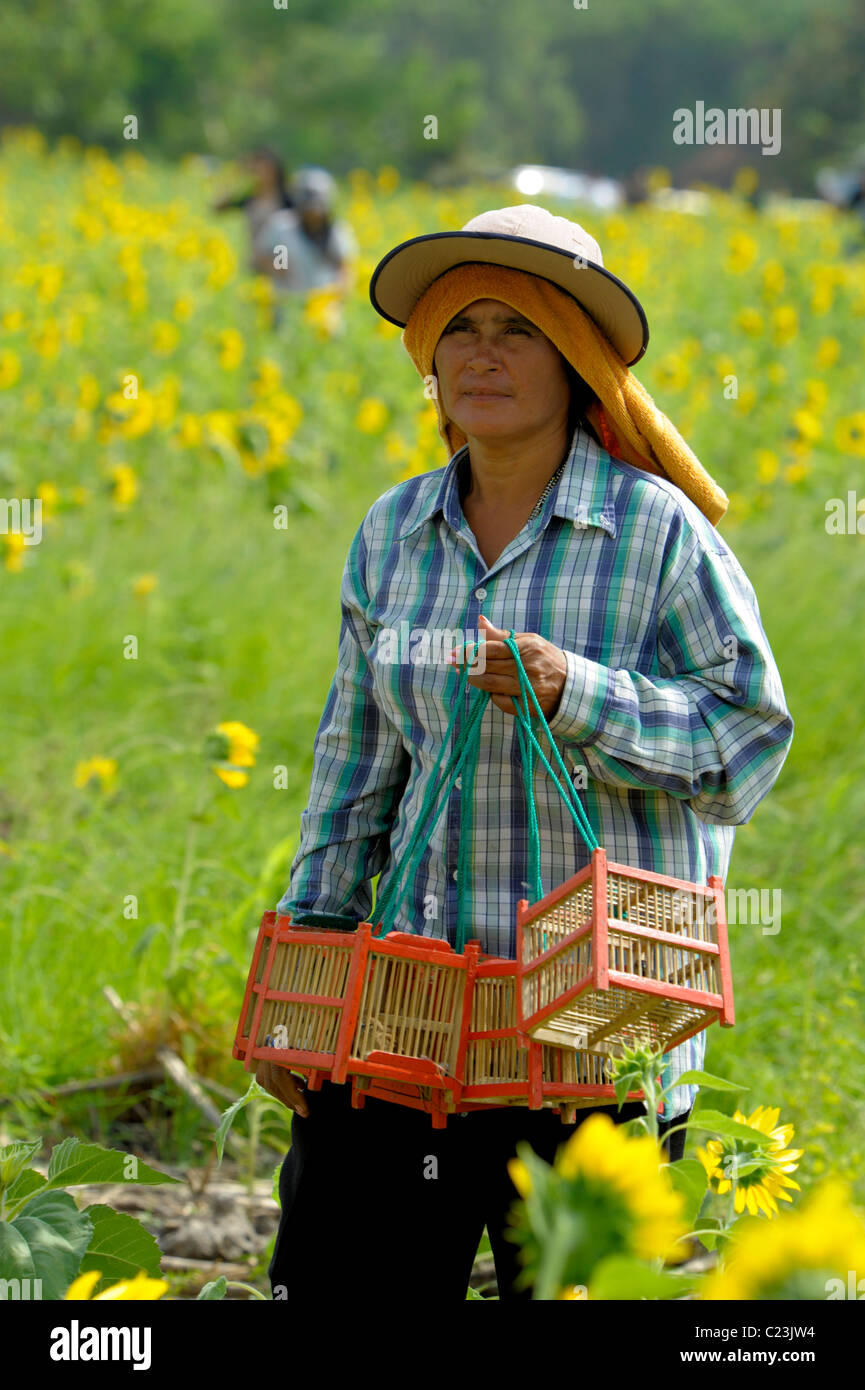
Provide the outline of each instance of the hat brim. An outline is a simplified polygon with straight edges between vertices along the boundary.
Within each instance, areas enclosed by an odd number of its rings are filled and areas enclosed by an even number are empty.
[[[476,262],[505,266],[542,277],[572,296],[584,308],[629,367],[641,359],[646,350],[650,336],[645,311],[628,287],[608,270],[586,259],[578,268],[574,257],[567,251],[527,238],[504,234],[458,231],[434,233],[410,239],[394,248],[377,264],[370,281],[370,300],[379,315],[403,328],[422,295],[440,275],[460,264]]]

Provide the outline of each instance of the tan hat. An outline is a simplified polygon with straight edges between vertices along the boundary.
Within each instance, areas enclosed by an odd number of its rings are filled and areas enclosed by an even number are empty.
[[[631,289],[605,268],[599,243],[578,224],[530,203],[486,212],[471,219],[460,231],[434,233],[406,240],[385,255],[374,270],[370,285],[370,300],[380,316],[404,328],[420,298],[436,279],[457,265],[469,262],[505,266],[546,279],[576,299],[612,344],[628,367],[638,361],[646,351],[649,333],[645,312]]]

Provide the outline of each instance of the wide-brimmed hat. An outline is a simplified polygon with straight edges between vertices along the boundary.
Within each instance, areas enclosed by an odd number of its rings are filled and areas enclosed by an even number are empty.
[[[376,266],[370,282],[370,300],[380,316],[404,328],[417,302],[436,279],[457,265],[478,262],[517,269],[546,279],[573,297],[583,307],[629,367],[644,355],[649,337],[647,318],[639,301],[626,284],[605,268],[599,243],[577,223],[529,203],[480,213],[458,231],[433,233],[409,239],[389,251]]]

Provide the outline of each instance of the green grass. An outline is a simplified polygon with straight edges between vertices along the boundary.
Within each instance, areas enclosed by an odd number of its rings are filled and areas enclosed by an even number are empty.
[[[862,743],[862,647],[855,615],[861,611],[865,590],[862,537],[826,535],[817,504],[789,499],[776,519],[728,535],[754,585],[796,726],[792,747],[775,788],[736,836],[727,887],[781,889],[782,928],[773,935],[754,925],[730,927],[737,1023],[733,1030],[711,1029],[706,1067],[750,1086],[738,1103],[751,1108],[759,1103],[780,1106],[782,1121],[796,1124],[796,1147],[806,1147],[801,1169],[806,1178],[832,1169],[855,1184],[860,1201],[865,1193],[862,1175],[865,1152],[865,969],[859,942],[865,909],[862,888],[865,853],[861,829],[865,821],[865,750]]]

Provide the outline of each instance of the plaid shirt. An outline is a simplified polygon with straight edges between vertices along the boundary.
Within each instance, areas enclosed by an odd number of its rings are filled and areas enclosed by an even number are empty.
[[[309,909],[371,918],[371,880],[381,871],[378,892],[383,893],[414,824],[453,708],[457,669],[425,656],[421,630],[477,634],[480,611],[498,628],[538,633],[565,651],[568,675],[550,729],[569,769],[583,769],[584,804],[596,836],[613,860],[702,884],[712,873],[726,879],[735,826],[746,822],[779,775],[794,728],[749,580],[717,531],[677,487],[610,456],[578,425],[562,476],[542,507],[488,568],[460,507],[460,486],[469,463],[466,445],[443,468],[403,481],[374,502],[351,543],[342,583],[338,663],[317,733],[310,792],[288,889],[278,910]],[[482,716],[472,808],[466,919],[487,953],[514,958],[516,903],[530,894],[526,805],[515,719],[490,703]],[[397,928],[456,940],[461,789],[458,784],[426,845],[414,882],[396,922]],[[587,864],[590,856],[556,788],[540,763],[534,773],[543,887],[547,893]],[[704,1031],[666,1054],[665,1083],[704,1061]],[[678,1085],[668,1097],[663,1118],[669,1119],[692,1106],[697,1088]]]

